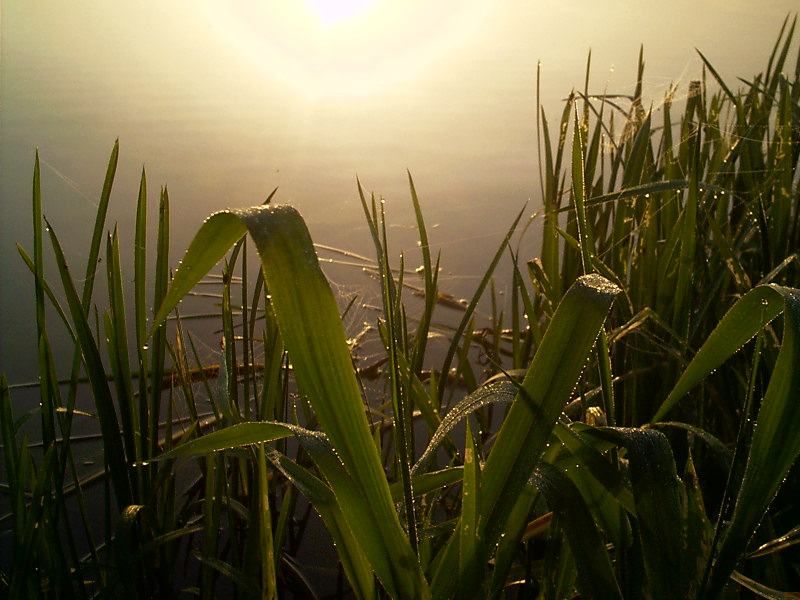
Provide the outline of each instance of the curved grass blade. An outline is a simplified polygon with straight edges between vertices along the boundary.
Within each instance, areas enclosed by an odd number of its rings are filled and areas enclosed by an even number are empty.
[[[274,450],[269,453],[270,460],[305,496],[318,512],[333,540],[349,582],[357,597],[369,600],[375,597],[375,581],[369,562],[347,523],[337,498],[328,486],[310,472],[279,452]]]
[[[580,277],[567,292],[558,307],[522,384],[525,394],[520,393],[514,401],[500,431],[483,473],[483,482],[486,490],[483,500],[483,510],[486,517],[487,543],[493,543],[500,532],[506,511],[513,503],[507,503],[508,499],[515,497],[530,475],[536,462],[544,449],[557,419],[567,402],[614,299],[620,289],[601,276],[592,274]]]
[[[499,432],[481,475],[481,516],[484,533],[483,543],[492,548],[502,532],[509,514],[532,473],[570,396],[619,288],[597,274],[580,276],[563,297],[544,336],[520,389]],[[459,541],[456,533],[442,552],[432,584],[433,595],[437,598],[450,598],[458,587],[457,550]]]
[[[737,571],[734,571],[731,576],[731,579],[747,589],[755,593],[758,597],[770,600],[786,600],[792,598],[797,598],[799,594],[795,594],[788,592],[780,591],[760,583],[748,577]]]
[[[350,475],[350,485],[342,489],[331,483],[334,492],[353,499],[353,507],[343,506],[349,525],[366,536],[364,542],[380,550],[366,553],[385,589],[394,597],[426,598],[429,592],[417,558],[399,522],[378,452],[373,441],[335,298],[320,268],[309,233],[302,218],[294,208],[285,205],[234,209],[217,213],[206,220],[188,249],[154,322],[157,327],[209,269],[221,258],[231,245],[249,231],[256,243],[277,322],[292,364],[299,391],[307,397],[344,468]]]
[[[588,438],[580,434],[576,426],[583,425],[578,423],[568,426],[563,423],[558,423],[555,428],[555,434],[570,454],[550,462],[570,477],[583,496],[597,523],[613,540],[618,547],[622,547],[629,538],[629,528],[620,507],[630,514],[636,515],[635,501],[633,495],[624,482],[620,473],[595,447],[597,439]]]
[[[456,483],[462,480],[463,466],[445,468],[434,472],[420,474],[413,477],[413,490],[416,497],[426,494]],[[402,482],[396,482],[390,485],[390,489],[392,497],[395,502],[401,502],[403,499],[403,489]]]
[[[452,340],[441,369],[441,373],[445,374],[449,373],[452,362],[463,340],[464,333],[471,321],[474,313],[479,301],[495,270],[521,218],[525,208],[524,206],[518,214],[505,236],[475,291],[453,336]],[[444,395],[447,386],[440,386],[440,405]]]
[[[753,552],[747,555],[747,558],[754,558],[771,554],[800,543],[800,525],[783,535],[761,546]]]
[[[204,454],[243,446],[269,442],[296,434],[315,435],[321,434],[289,424],[266,422],[250,422],[236,424],[200,437],[182,444],[152,459],[158,461],[199,454]]]
[[[580,493],[573,482],[551,465],[542,462],[534,471],[533,482],[544,495],[551,510],[557,515],[566,535],[576,562],[578,578],[575,583],[582,597],[623,600],[618,586],[607,550],[596,524]]]
[[[683,373],[652,419],[651,424],[661,421],[664,417],[686,393],[722,364],[727,358],[737,351],[763,327],[784,311],[784,298],[789,289],[771,284],[755,287],[734,304],[712,332]]]
[[[797,408],[800,401],[800,342],[800,290],[771,285],[764,288],[770,296],[765,311],[773,304],[783,305],[784,318],[783,337],[780,350],[755,423],[748,458],[731,519],[712,568],[708,592],[713,597],[724,585],[732,573],[786,476],[800,452],[800,412]],[[759,320],[757,314],[750,317],[754,321]]]
[[[499,381],[494,383],[490,383],[481,387],[464,398],[447,413],[431,438],[427,447],[411,471],[412,475],[416,474],[426,463],[444,441],[455,426],[473,412],[492,403],[511,402],[517,394],[517,388],[510,381]]]

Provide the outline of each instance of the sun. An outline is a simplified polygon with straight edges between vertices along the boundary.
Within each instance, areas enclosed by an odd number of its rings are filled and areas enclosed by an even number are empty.
[[[408,81],[428,65],[453,49],[473,31],[478,30],[490,4],[483,0],[438,0],[434,3],[423,0],[215,0],[196,0],[204,17],[202,24],[216,33],[228,45],[236,50],[242,62],[255,65],[271,80],[284,82],[310,98],[361,95],[383,90],[398,82]]]
[[[325,26],[329,26],[353,19],[365,11],[372,4],[374,0],[307,0],[309,6],[319,18],[321,24]]]

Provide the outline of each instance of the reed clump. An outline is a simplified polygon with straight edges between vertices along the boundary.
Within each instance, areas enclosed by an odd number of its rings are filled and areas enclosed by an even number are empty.
[[[303,218],[291,207],[270,204],[215,213],[203,224],[172,277],[168,276],[169,200],[165,190],[158,199],[159,223],[154,244],[146,239],[147,185],[142,174],[135,229],[133,289],[124,290],[118,232],[103,233],[117,161],[116,144],[109,163],[83,279],[66,263],[56,232],[43,221],[38,156],[33,173],[33,254],[19,248],[34,277],[40,406],[20,420],[4,376],[0,406],[9,515],[2,517],[13,547],[13,565],[2,572],[0,587],[6,597],[315,597],[308,566],[296,560],[311,504],[330,535],[344,579],[337,594],[366,598],[681,598],[780,597],[800,584],[797,472],[792,466],[800,450],[800,258],[800,59],[789,66],[795,22],[786,20],[763,72],[733,91],[706,60],[703,80],[691,82],[682,107],[676,108],[680,88],[671,87],[657,109],[645,106],[641,54],[635,91],[629,97],[573,92],[554,128],[539,106],[542,249],[528,261],[516,248],[523,211],[511,225],[454,327],[442,331],[433,317],[446,301],[414,183],[408,178],[419,234],[424,307],[413,319],[406,312],[407,274],[404,255],[393,265],[383,205],[357,188],[374,245],[383,305],[373,327],[386,355],[378,364],[387,389],[381,407],[365,402],[362,376],[342,326],[342,308],[322,272]],[[223,258],[218,297],[223,352],[218,365],[203,364],[177,307]],[[78,471],[73,434],[78,394],[90,395],[104,450],[104,469],[90,481]],[[66,380],[48,341],[56,319],[75,344]],[[511,294],[502,307],[491,282],[503,260],[511,270]],[[492,308],[490,327],[477,329],[476,307],[487,294]],[[58,287],[44,272],[44,237],[56,257]],[[41,443],[34,446],[20,432],[24,421],[38,420]],[[448,337],[447,351],[436,356],[427,345],[433,332]],[[94,298],[95,277],[106,275],[108,299]],[[470,358],[479,345],[491,370],[482,372]],[[105,273],[95,272],[104,245]],[[88,506],[100,496],[100,517]]]

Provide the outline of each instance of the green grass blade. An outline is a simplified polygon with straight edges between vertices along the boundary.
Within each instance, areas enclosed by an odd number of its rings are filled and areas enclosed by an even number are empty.
[[[785,600],[789,598],[797,597],[797,594],[778,590],[765,585],[750,578],[735,570],[731,575],[731,579],[745,588],[755,593],[758,597],[770,600]]]
[[[5,481],[8,486],[7,495],[10,501],[12,517],[24,513],[24,505],[17,505],[17,499],[22,496],[19,492],[22,483],[20,479],[20,451],[16,439],[17,430],[15,426],[11,404],[11,398],[7,380],[4,373],[0,377],[0,435],[2,435],[3,451],[3,458],[5,465]]]
[[[276,318],[292,363],[299,391],[308,399],[339,458],[352,477],[352,489],[333,491],[363,499],[363,503],[346,514],[351,527],[369,532],[380,551],[367,554],[376,572],[389,593],[401,597],[427,597],[427,587],[420,566],[395,512],[388,485],[369,427],[335,298],[320,268],[307,228],[298,212],[289,206],[264,206],[219,212],[211,216],[199,230],[180,266],[155,320],[155,325],[160,324],[180,300],[248,229],[257,245]]]
[[[88,257],[82,297],[82,304],[84,311],[88,311],[91,300],[97,268],[107,212],[118,161],[119,149],[119,140],[116,140],[110,156],[96,215]]]
[[[585,275],[575,282],[560,303],[522,384],[527,398],[520,393],[512,405],[485,466],[483,476],[484,493],[483,510],[487,532],[487,543],[493,543],[502,528],[505,512],[514,504],[508,502],[509,496],[513,498],[532,472],[535,462],[543,451],[557,419],[566,404],[613,301],[620,290],[602,277],[595,275]]]
[[[264,443],[284,438],[293,435],[303,436],[320,437],[321,434],[287,423],[267,422],[248,422],[235,424],[202,436],[179,445],[170,450],[159,455],[152,460],[156,461],[169,460],[175,458],[209,453],[244,446]]]
[[[693,269],[697,234],[697,215],[699,199],[700,163],[700,134],[699,129],[693,134],[694,151],[691,166],[690,181],[685,204],[683,210],[683,222],[678,261],[678,271],[674,294],[673,314],[672,327],[683,339],[688,339],[691,310],[691,295],[694,273]]]
[[[420,246],[423,262],[423,271],[425,295],[425,305],[415,334],[414,351],[411,361],[412,373],[417,374],[422,369],[430,324],[436,303],[437,295],[436,283],[438,279],[438,271],[434,267],[431,259],[430,244],[420,204],[411,174],[409,172],[408,176],[412,202],[414,208],[420,240]]]
[[[723,586],[732,573],[795,460],[800,452],[800,412],[797,408],[800,397],[800,337],[800,291],[771,285],[768,304],[783,304],[784,323],[781,347],[756,419],[747,462],[733,513],[712,569],[709,587],[709,597],[713,597]],[[751,320],[759,320],[756,314]]]
[[[122,280],[118,233],[116,228],[107,243],[106,261],[110,311],[104,320],[108,343],[108,354],[111,365],[120,414],[120,418],[127,456],[132,460],[136,455],[135,437],[136,433],[133,382],[130,367],[128,348],[127,325]]]
[[[33,214],[34,251],[33,262],[35,281],[35,295],[37,338],[44,331],[45,325],[44,298],[44,277],[43,270],[44,266],[42,235],[43,222],[42,215],[41,190],[40,161],[38,151],[36,153],[32,188]]]
[[[721,320],[684,371],[679,379],[652,419],[651,424],[661,421],[683,396],[758,333],[761,328],[783,312],[785,288],[770,284],[756,287],[736,302]]]
[[[63,308],[46,280],[42,280],[42,286],[44,293],[48,299],[64,325],[71,340],[76,341],[76,337],[71,324]],[[35,263],[21,245],[17,244],[17,249],[23,261],[34,276],[36,275],[36,268]]]
[[[210,216],[196,234],[187,250],[184,259],[175,273],[166,295],[154,318],[150,334],[159,326],[165,322],[168,316],[211,268],[217,264],[234,243],[247,233],[247,227],[234,212],[223,211]]]
[[[317,510],[334,542],[345,572],[357,598],[367,600],[372,600],[375,595],[375,580],[369,562],[347,523],[338,501],[329,487],[307,470],[277,451],[272,451],[269,456],[274,465],[301,491]]]
[[[75,330],[79,342],[81,353],[90,382],[104,442],[105,456],[109,466],[110,476],[113,482],[117,504],[120,509],[132,503],[132,492],[128,466],[120,435],[120,429],[115,410],[113,398],[109,389],[102,360],[87,317],[82,307],[76,291],[61,247],[53,228],[48,224],[50,237]]]
[[[510,381],[501,381],[484,385],[465,397],[449,410],[432,436],[426,448],[410,473],[415,474],[423,468],[439,447],[448,437],[453,428],[464,419],[477,410],[492,403],[511,402],[516,395],[517,389]]]
[[[580,277],[564,296],[557,309],[522,384],[522,389],[513,402],[482,471],[481,516],[484,529],[484,544],[492,548],[502,532],[509,514],[532,473],[551,436],[555,424],[569,398],[614,299],[620,290],[602,277],[593,274]],[[432,584],[433,595],[437,598],[450,598],[457,587],[457,556],[458,538],[457,534],[444,550]]]
[[[413,481],[413,486],[414,494],[418,497],[456,483],[462,480],[463,467],[459,466],[457,467],[450,467],[435,471],[414,476]],[[392,497],[395,502],[402,502],[404,493],[402,482],[396,482],[390,485],[390,489]]]
[[[595,447],[591,438],[581,434],[584,429],[592,430],[589,426],[579,423],[568,426],[563,423],[557,423],[554,431],[556,435],[570,453],[569,458],[564,461],[573,466],[577,463],[582,471],[589,473],[592,479],[596,480],[629,514],[636,514],[635,502],[630,490],[623,482],[619,472],[600,451]],[[562,466],[560,461],[553,466]]]
[[[146,175],[143,168],[141,176],[137,203],[134,242],[134,299],[135,325],[137,348],[140,354],[146,344],[147,332],[146,285],[146,257],[147,223],[146,219],[147,211],[147,192]]]
[[[474,598],[481,585],[485,559],[480,519],[480,458],[468,419],[466,425],[466,444],[464,454],[463,483],[461,498],[461,515],[459,523],[459,588],[456,598],[469,599]]]
[[[587,221],[585,204],[586,192],[584,157],[584,147],[576,104],[573,126],[572,159],[572,193],[578,229],[578,239],[580,244],[581,256],[584,274],[591,272],[592,257],[594,252],[594,239]]]
[[[655,430],[629,429],[620,432],[628,451],[631,471],[631,483],[635,500],[638,526],[649,589],[654,599],[667,600],[686,597],[684,588],[690,583],[682,569],[684,552],[698,552],[698,547],[684,548],[685,534],[683,508],[685,504],[685,487],[677,475],[673,455],[665,435]]]
[[[137,364],[139,375],[137,379],[139,400],[138,412],[134,415],[137,430],[141,433],[145,433],[145,438],[139,440],[133,458],[138,461],[144,457],[144,450],[147,446],[146,432],[144,428],[148,422],[147,382],[147,322],[149,315],[146,299],[147,247],[147,189],[145,172],[142,168],[137,204],[134,240],[134,287],[133,294]],[[145,471],[140,469],[137,473],[137,488],[141,490]]]
[[[150,385],[149,396],[145,402],[141,397],[139,402],[145,408],[139,428],[143,431],[142,440],[143,447],[142,454],[143,459],[157,455],[158,433],[162,398],[164,367],[166,352],[166,328],[162,325],[154,328],[149,345],[150,370],[149,375]],[[161,304],[166,293],[169,273],[168,257],[169,251],[169,197],[165,187],[161,192],[159,200],[159,215],[156,242],[156,260],[154,278],[153,305],[154,309]]]
[[[260,515],[259,522],[259,535],[260,539],[259,550],[262,556],[261,581],[261,587],[264,600],[277,600],[277,589],[275,555],[269,493],[269,482],[266,465],[266,459],[263,444],[259,444],[257,452],[259,501],[255,507]]]
[[[535,470],[534,483],[544,495],[550,508],[559,518],[560,523],[564,530],[576,562],[578,576],[576,582],[576,586],[582,597],[590,598],[617,599],[622,600],[622,596],[616,581],[610,559],[604,543],[596,524],[581,495],[571,480],[549,464],[543,463]]]

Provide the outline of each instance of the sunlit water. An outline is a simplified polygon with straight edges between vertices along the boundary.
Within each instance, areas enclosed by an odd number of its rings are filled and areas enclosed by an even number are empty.
[[[82,262],[112,141],[121,139],[121,157],[109,219],[121,222],[124,243],[129,240],[140,171],[146,165],[153,208],[161,185],[168,185],[172,209],[172,243],[175,262],[204,216],[218,208],[259,203],[277,186],[277,200],[298,205],[318,242],[369,253],[370,243],[356,192],[357,175],[367,190],[385,196],[398,250],[407,249],[409,262],[416,260],[406,170],[414,175],[434,245],[443,249],[444,281],[456,295],[466,295],[515,215],[525,203],[530,214],[539,206],[535,123],[536,65],[541,60],[543,104],[554,121],[570,88],[582,87],[588,50],[592,49],[591,90],[631,93],[640,43],[645,47],[647,89],[656,106],[670,81],[686,83],[701,72],[695,48],[701,49],[728,80],[762,71],[784,16],[797,5],[793,0],[710,0],[663,3],[620,0],[605,3],[507,0],[428,3],[375,1],[347,15],[314,14],[305,0],[260,5],[246,0],[125,4],[5,1],[2,23],[2,299],[2,368],[14,382],[32,378],[35,352],[31,326],[31,279],[17,256],[15,241],[30,247],[30,183],[35,147],[42,155],[44,208],[76,266]],[[526,254],[535,251],[535,232],[523,247]]]

